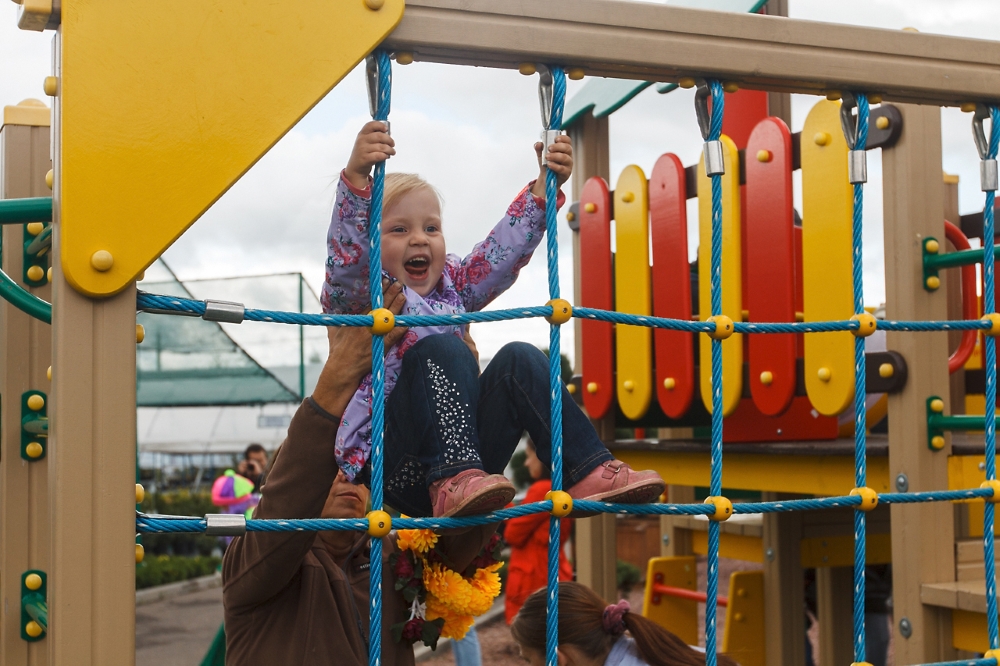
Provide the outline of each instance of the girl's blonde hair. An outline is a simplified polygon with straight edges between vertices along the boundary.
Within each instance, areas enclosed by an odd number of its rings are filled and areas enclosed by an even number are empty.
[[[436,188],[417,174],[407,173],[388,173],[385,177],[385,182],[383,198],[383,211],[387,211],[405,195],[414,191],[425,188],[434,193],[440,205],[442,201],[441,195]]]

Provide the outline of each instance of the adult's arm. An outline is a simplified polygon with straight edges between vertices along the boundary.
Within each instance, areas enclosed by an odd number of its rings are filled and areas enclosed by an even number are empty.
[[[341,413],[355,391],[362,377],[371,369],[371,336],[364,328],[329,328],[330,354],[313,394],[302,403],[291,421],[286,439],[277,453],[254,514],[254,518],[319,518],[338,470],[333,449]],[[249,532],[231,543],[224,558],[223,571],[225,605],[231,610],[252,607],[269,599],[282,590],[300,568],[302,560],[315,541],[315,532]],[[400,285],[393,285],[385,290],[385,301],[389,309],[398,314],[404,302]],[[402,328],[387,336],[389,342],[405,333]]]

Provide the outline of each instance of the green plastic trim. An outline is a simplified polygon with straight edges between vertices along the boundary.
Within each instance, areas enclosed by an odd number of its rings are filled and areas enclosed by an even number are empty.
[[[47,397],[44,392],[31,390],[23,393],[21,397],[21,424],[22,422],[20,449],[21,458],[29,462],[36,462],[44,459],[47,454],[48,422],[47,413]],[[28,399],[35,395],[41,396],[45,402],[40,410],[36,411],[28,408]],[[42,446],[42,453],[37,457],[33,458],[28,455],[26,447],[35,441]]]
[[[21,610],[20,633],[22,639],[28,642],[36,642],[41,640],[46,636],[48,627],[47,622],[48,617],[47,598],[47,576],[45,572],[40,570],[28,570],[21,575]],[[25,583],[27,577],[32,574],[40,575],[42,582],[41,587],[37,590],[29,590]],[[36,621],[42,628],[44,632],[37,637],[32,637],[27,634],[25,629],[29,621]]]
[[[0,296],[25,313],[45,323],[51,324],[52,316],[52,308],[50,304],[29,293],[10,278],[7,274],[0,270]]]
[[[53,204],[51,197],[39,197],[37,198],[29,198],[0,200],[0,224],[14,224],[34,222],[52,222]]]
[[[984,252],[983,248],[977,248],[946,253],[931,253],[926,250],[927,241],[933,240],[929,238],[924,240],[924,268],[926,273],[930,270],[936,275],[937,271],[947,268],[964,266],[982,263]],[[995,245],[993,249],[994,259],[1000,254],[1000,245]]]

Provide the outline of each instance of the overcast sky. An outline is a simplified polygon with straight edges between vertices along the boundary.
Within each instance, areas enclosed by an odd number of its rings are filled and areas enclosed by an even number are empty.
[[[463,255],[488,232],[520,189],[538,173],[531,146],[540,128],[536,93],[537,77],[522,77],[517,72],[416,63],[407,67],[395,67],[391,120],[399,154],[389,163],[392,170],[418,172],[439,188],[445,198],[444,225],[449,251]],[[182,279],[293,271],[301,271],[316,290],[322,282],[326,232],[337,174],[344,165],[357,130],[368,119],[366,91],[360,71],[353,72],[294,128],[164,255]],[[796,18],[898,29],[915,26],[919,31],[986,39],[1000,36],[1000,1],[981,0],[790,0],[790,14]],[[660,96],[651,88],[611,118],[611,180],[628,164],[638,164],[648,173],[657,157],[664,152],[676,152],[687,165],[696,161],[701,143],[688,90]],[[41,81],[50,71],[51,33],[27,33],[16,30],[16,4],[0,1],[0,104],[12,104],[29,97],[42,98]],[[962,213],[981,209],[983,199],[977,183],[978,159],[971,138],[969,116],[954,110],[944,110],[944,170],[961,175],[960,193]],[[883,300],[880,170],[879,151],[872,152],[865,210],[866,304],[876,305]],[[519,338],[547,347],[547,327],[541,319],[508,323],[476,325],[472,331],[484,355],[489,357],[506,341]],[[544,253],[538,252],[515,286],[494,303],[496,308],[541,303],[547,300]],[[560,231],[563,293],[572,295],[570,236],[562,216]],[[793,132],[799,129],[816,97],[795,97],[793,105]],[[572,328],[564,327],[564,350],[572,351]]]

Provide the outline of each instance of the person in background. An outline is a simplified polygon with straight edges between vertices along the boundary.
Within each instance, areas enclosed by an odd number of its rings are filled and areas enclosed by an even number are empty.
[[[482,659],[481,648],[474,623],[463,638],[452,643],[452,650],[456,666],[482,666]]]
[[[236,471],[238,474],[250,480],[258,490],[263,484],[265,470],[268,468],[268,455],[266,450],[260,443],[250,443],[245,450],[243,458],[238,464]]]
[[[523,604],[530,594],[547,584],[549,514],[538,513],[507,520],[504,530],[504,537],[511,548],[505,602],[505,617],[508,625],[512,622]],[[529,436],[527,440],[525,464],[533,483],[528,490],[523,502],[528,503],[543,501],[551,488],[550,472],[537,456],[533,441]],[[559,581],[568,581],[573,579],[572,568],[564,552],[564,547],[571,534],[573,519],[565,518],[561,521]]]

